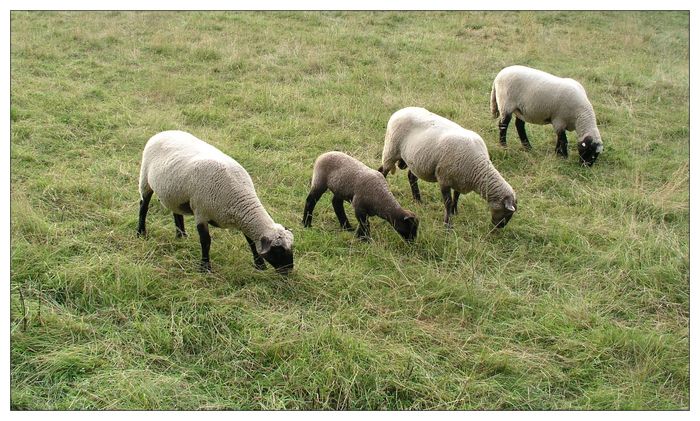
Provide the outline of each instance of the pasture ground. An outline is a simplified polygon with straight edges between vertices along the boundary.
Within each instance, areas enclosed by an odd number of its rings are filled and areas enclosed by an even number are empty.
[[[684,409],[689,404],[689,14],[680,12],[230,12],[11,12],[11,408],[24,409]],[[408,105],[423,106],[483,135],[495,165],[518,193],[519,211],[504,230],[492,230],[486,205],[476,194],[463,195],[452,233],[444,231],[438,186],[421,182],[424,203],[413,203],[404,170],[387,178],[398,201],[422,220],[416,245],[406,245],[384,220],[372,219],[373,241],[366,245],[338,228],[328,194],[317,204],[314,228],[303,229],[300,223],[313,161],[322,151],[342,150],[378,168],[386,122],[393,111]],[[190,238],[175,240],[171,214],[152,202],[146,239],[136,238],[140,154],[147,138],[164,129],[187,130],[233,156],[250,172],[261,200],[276,221],[294,229],[296,270],[288,279],[256,270],[242,233],[212,229],[212,275],[197,272],[200,249],[192,218],[185,219]],[[570,159],[555,158],[552,127],[527,125],[534,150],[522,151],[511,124],[508,149],[499,148],[497,126],[489,111],[490,84],[499,69],[517,62],[581,81],[595,108],[606,149],[592,169],[581,168],[575,158],[575,134],[570,134]]]

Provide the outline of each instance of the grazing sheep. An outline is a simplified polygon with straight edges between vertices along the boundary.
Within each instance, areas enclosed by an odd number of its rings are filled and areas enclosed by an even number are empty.
[[[328,188],[334,193],[332,204],[342,228],[350,231],[353,229],[350,224],[345,213],[343,202],[347,201],[352,204],[358,222],[357,237],[363,240],[368,240],[370,236],[368,217],[376,215],[389,222],[398,233],[407,241],[413,241],[417,235],[418,221],[415,214],[402,208],[390,191],[384,177],[377,171],[368,167],[358,160],[341,152],[326,152],[315,160],[310,192],[306,200],[303,219],[303,224],[306,228],[311,226],[313,211],[317,202]]]
[[[493,117],[497,118],[500,113],[499,127],[500,143],[506,147],[506,132],[513,113],[516,117],[515,125],[522,144],[527,150],[531,147],[525,131],[525,122],[542,125],[551,123],[557,135],[556,153],[564,157],[568,157],[566,131],[575,130],[579,139],[578,148],[581,163],[591,167],[603,149],[601,137],[597,127],[595,114],[584,89],[580,83],[570,78],[561,78],[542,71],[522,66],[516,65],[507,67],[500,71],[494,80],[491,93],[490,107]]]
[[[143,151],[139,185],[141,196],[138,231],[139,236],[146,234],[145,220],[151,195],[155,192],[164,206],[173,212],[177,237],[186,236],[183,215],[194,215],[202,250],[201,270],[211,271],[209,252],[211,241],[208,225],[225,228],[237,228],[243,232],[252,252],[256,269],[265,269],[265,259],[276,268],[279,273],[286,274],[293,269],[293,234],[281,225],[274,222],[258,199],[250,176],[239,163],[213,146],[188,133],[180,131],[164,131],[150,138]]]
[[[390,117],[387,127],[382,157],[383,165],[378,169],[385,176],[390,172],[394,173],[396,163],[401,169],[408,168],[408,177],[414,199],[421,201],[417,182],[418,178],[430,182],[438,182],[445,206],[444,222],[447,227],[451,228],[451,216],[456,213],[459,194],[476,191],[488,202],[492,216],[492,223],[502,229],[508,222],[518,207],[515,192],[494,167],[490,160],[487,148],[479,135],[425,109],[416,107],[407,107],[396,112]],[[451,189],[454,189],[454,197],[451,197]]]

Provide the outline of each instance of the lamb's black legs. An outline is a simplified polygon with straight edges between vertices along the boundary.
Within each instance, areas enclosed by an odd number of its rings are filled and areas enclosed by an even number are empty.
[[[244,235],[249,245],[253,255],[255,267],[260,270],[264,270],[266,267],[264,260],[259,254],[257,251],[254,241],[249,238],[249,237]]]
[[[370,230],[368,218],[368,214],[362,209],[356,208],[355,210],[355,214],[358,221],[358,228],[356,233],[356,237],[364,241],[368,241],[370,238]]]
[[[524,148],[529,150],[531,149],[531,145],[527,137],[527,135],[525,129],[525,122],[516,116],[515,125],[520,141]]]
[[[324,192],[325,191],[312,190],[307,197],[304,212],[302,223],[303,223],[304,227],[311,227],[312,219],[313,215],[313,211],[317,202]]]
[[[451,187],[441,187],[441,192],[445,206],[444,221],[445,227],[449,229],[452,227],[451,222],[451,217],[453,213],[453,201],[451,195]]]
[[[137,231],[137,236],[145,236],[146,232],[146,224],[145,226],[146,216],[148,211],[148,207],[152,196],[153,195],[153,191],[145,194],[140,202],[139,217],[139,221]]]
[[[460,194],[458,191],[454,190],[453,192],[452,207],[452,215],[457,214],[457,204]]]
[[[342,228],[348,231],[352,231],[353,229],[347,218],[344,207],[344,203],[343,199],[338,196],[333,196],[332,201],[333,208]]]
[[[209,256],[210,247],[211,243],[211,239],[208,228],[208,223],[203,223],[197,224],[197,230],[199,234],[201,247],[202,251],[202,258],[200,266],[200,270],[204,272],[211,272],[211,266]]]
[[[421,201],[420,193],[418,185],[418,177],[416,176],[409,170],[408,173],[408,178],[412,193],[414,199],[419,202]]]
[[[563,157],[568,157],[568,149],[567,147],[568,143],[566,135],[565,130],[561,130],[563,131],[557,133],[557,143],[555,149],[556,154]]]
[[[176,238],[186,237],[187,235],[185,231],[184,222],[184,216],[180,214],[173,213],[174,221],[176,228]]]
[[[505,147],[507,144],[506,139],[507,129],[512,117],[512,114],[504,114],[499,122],[498,126],[499,128],[499,137],[501,146]]]

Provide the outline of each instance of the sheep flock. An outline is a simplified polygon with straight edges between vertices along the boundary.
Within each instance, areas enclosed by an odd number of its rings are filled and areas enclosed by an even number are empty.
[[[406,170],[414,201],[421,202],[418,180],[438,183],[445,208],[443,221],[446,228],[452,230],[452,215],[456,214],[459,195],[474,191],[488,204],[493,226],[503,229],[517,211],[516,191],[501,175],[490,159],[486,144],[480,135],[446,118],[419,107],[410,106],[393,112],[387,123],[381,165],[375,170],[351,156],[339,151],[326,152],[315,160],[308,194],[303,211],[302,226],[310,228],[315,205],[327,189],[333,193],[332,205],[342,229],[353,230],[344,209],[344,202],[351,202],[358,224],[356,235],[360,240],[370,240],[369,216],[378,216],[388,222],[405,241],[414,243],[418,234],[419,219],[415,213],[400,206],[390,190],[386,177],[398,168]],[[186,132],[171,130],[156,134],[146,143],[143,153],[139,180],[140,202],[137,235],[146,235],[146,218],[151,197],[155,193],[164,207],[173,213],[176,237],[185,237],[184,215],[194,215],[202,252],[200,270],[211,272],[209,226],[241,230],[252,252],[254,267],[263,270],[267,261],[284,276],[293,270],[293,248],[294,236],[290,230],[275,222],[265,209],[256,193],[251,176],[238,162],[215,147]],[[572,79],[558,77],[542,71],[522,66],[509,66],[499,72],[493,82],[490,100],[491,115],[498,120],[500,145],[505,147],[508,125],[514,115],[517,133],[524,148],[530,151],[532,147],[525,131],[525,123],[552,125],[556,134],[555,154],[568,157],[566,131],[577,131],[579,162],[589,168],[604,150],[594,111],[581,84]]]

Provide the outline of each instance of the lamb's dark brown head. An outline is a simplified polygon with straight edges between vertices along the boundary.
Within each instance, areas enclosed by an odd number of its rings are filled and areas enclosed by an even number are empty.
[[[409,211],[404,211],[404,214],[392,221],[392,224],[395,230],[408,242],[414,241],[417,236],[417,233],[419,222],[416,216],[413,212]]]

